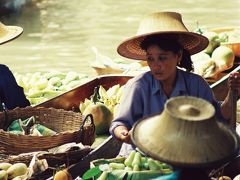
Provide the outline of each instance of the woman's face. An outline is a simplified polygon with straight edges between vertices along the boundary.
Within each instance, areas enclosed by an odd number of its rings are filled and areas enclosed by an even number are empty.
[[[151,45],[147,48],[146,52],[147,58],[147,62],[153,75],[155,79],[162,81],[169,80],[167,79],[175,78],[176,71],[176,67],[179,62],[180,62],[181,58],[181,54],[179,53],[176,54],[170,51],[166,51],[159,48],[159,46],[155,45]]]

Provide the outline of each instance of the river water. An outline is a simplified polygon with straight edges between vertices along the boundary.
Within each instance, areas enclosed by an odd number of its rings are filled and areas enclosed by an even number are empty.
[[[91,47],[96,47],[100,53],[105,55],[113,59],[121,57],[116,52],[116,47],[122,40],[135,34],[140,20],[144,14],[157,11],[176,11],[181,13],[184,21],[189,30],[193,30],[197,28],[197,23],[201,27],[205,27],[210,28],[228,26],[240,26],[240,0],[229,0],[225,1],[213,0],[186,0],[182,1],[172,0],[131,0],[123,0],[119,1],[115,0],[31,0],[33,1],[22,0],[22,3],[18,10],[13,13],[7,14],[1,14],[0,20],[6,24],[17,25],[24,27],[24,33],[17,39],[0,47],[0,55],[1,63],[8,65],[13,72],[23,73],[41,71],[59,70],[64,72],[71,71],[75,71],[92,76],[96,75],[95,71],[90,67],[90,63],[96,59]]]

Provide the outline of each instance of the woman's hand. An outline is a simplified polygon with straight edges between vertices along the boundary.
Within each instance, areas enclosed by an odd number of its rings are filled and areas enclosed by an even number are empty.
[[[240,94],[240,73],[238,72],[233,72],[235,73],[231,73],[229,76],[228,80],[228,84],[229,90],[237,90],[238,97]]]
[[[114,133],[117,138],[122,141],[129,144],[132,144],[131,137],[131,129],[130,131],[124,126],[119,126],[115,128]]]

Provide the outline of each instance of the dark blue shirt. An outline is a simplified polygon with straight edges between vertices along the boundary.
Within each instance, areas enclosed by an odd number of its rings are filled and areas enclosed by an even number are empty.
[[[23,88],[19,86],[18,85],[12,73],[7,66],[0,64],[0,97],[1,102],[4,102],[5,106],[6,104],[7,109],[13,109],[17,107],[25,107],[30,105],[29,101],[26,98],[23,91]]]

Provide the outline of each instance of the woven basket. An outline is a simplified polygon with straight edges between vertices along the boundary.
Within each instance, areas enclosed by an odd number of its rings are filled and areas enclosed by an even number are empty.
[[[27,107],[25,108],[16,108],[16,109],[3,112],[0,112],[0,153],[11,154],[17,154],[36,151],[47,150],[47,149],[71,142],[81,143],[85,145],[90,145],[94,142],[95,138],[95,128],[92,117],[90,114],[84,120],[82,114],[70,111],[66,111],[62,109],[47,108],[41,107]],[[31,116],[35,116],[37,122],[53,130],[58,133],[56,135],[48,136],[41,136],[19,135],[11,133],[5,131],[12,121],[19,118],[25,119]]]

